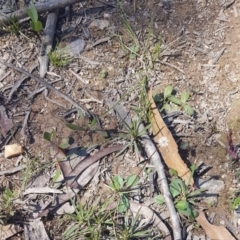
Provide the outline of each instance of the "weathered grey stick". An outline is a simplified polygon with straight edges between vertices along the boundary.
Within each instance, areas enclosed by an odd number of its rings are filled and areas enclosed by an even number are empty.
[[[46,76],[48,66],[49,58],[48,54],[49,54],[52,49],[53,39],[54,39],[55,29],[57,21],[58,15],[59,10],[57,9],[54,11],[49,13],[47,19],[44,30],[41,48],[40,55],[38,58],[39,62],[39,67],[40,77],[42,78]]]
[[[66,95],[59,91],[51,85],[45,81],[41,78],[32,74],[31,74],[23,69],[15,66],[13,64],[5,62],[0,62],[3,64],[8,67],[13,69],[26,75],[30,77],[41,84],[42,85],[46,87],[56,93],[63,98],[69,102],[75,107],[81,111],[86,117],[90,118],[92,117],[90,113],[82,107],[70,97]]]
[[[39,3],[35,4],[36,9],[38,13],[43,13],[48,11],[52,11],[59,8],[62,8],[69,5],[69,6],[77,3],[82,1],[84,0],[57,0],[59,1],[54,0],[50,0],[44,3]],[[28,17],[28,15],[25,7],[24,9],[21,9],[12,13],[8,14],[5,15],[0,17],[0,26],[4,24],[5,25],[12,22],[10,20],[17,19],[19,20]]]
[[[172,227],[174,238],[174,240],[182,240],[180,223],[173,201],[169,188],[167,180],[164,169],[164,166],[162,162],[161,157],[156,148],[150,137],[149,137],[147,133],[146,133],[141,136],[145,149],[146,152],[151,161],[154,165],[158,174],[159,179],[160,177],[162,188],[162,192],[167,206],[169,211],[170,217],[172,223]],[[141,123],[139,126],[139,132],[141,132],[145,131],[144,129],[144,125]]]

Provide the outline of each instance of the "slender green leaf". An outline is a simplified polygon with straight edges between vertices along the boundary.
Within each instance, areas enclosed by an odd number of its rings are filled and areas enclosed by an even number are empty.
[[[174,198],[179,195],[183,192],[185,188],[184,187],[185,184],[181,181],[183,180],[177,179],[173,179],[170,184],[170,191],[173,197]]]
[[[122,195],[119,202],[118,207],[118,211],[122,213],[127,211],[128,210],[130,205],[129,202],[129,201],[126,196]]]
[[[185,200],[182,200],[178,201],[175,205],[175,207],[179,210],[186,210],[187,209],[189,205],[187,201]]]
[[[29,16],[33,22],[37,22],[38,20],[38,14],[35,6],[33,5],[31,5],[31,6],[27,8],[27,12]]]
[[[65,149],[69,148],[70,144],[69,143],[69,138],[63,138],[59,146],[60,148]]]
[[[183,92],[181,95],[181,101],[184,103],[186,103],[188,100],[190,96],[191,95],[187,92]]]
[[[43,138],[48,141],[51,141],[51,133],[47,132],[44,132]]]
[[[97,118],[93,118],[93,119],[89,126],[91,128],[95,126],[97,122]]]
[[[182,105],[182,101],[176,97],[172,95],[171,94],[168,98],[169,101],[173,103],[181,106]]]
[[[76,125],[69,123],[67,123],[66,126],[71,129],[74,130],[81,130],[82,128]]]
[[[59,177],[61,173],[61,172],[59,169],[54,176],[52,180],[53,183],[55,183]]]
[[[185,112],[189,115],[190,115],[190,116],[194,114],[194,111],[192,107],[186,104],[185,103],[184,108]]]
[[[155,202],[160,205],[164,203],[165,201],[164,196],[162,195],[157,195],[159,196],[155,196],[154,199]]]
[[[164,99],[168,98],[171,94],[173,90],[173,87],[170,85],[168,86],[164,89]]]
[[[176,170],[171,168],[170,171],[171,175],[178,177],[176,176],[178,176],[178,172]]]
[[[136,175],[130,175],[126,180],[126,187],[133,187],[138,184],[140,178]]]
[[[43,27],[42,28],[42,23],[39,21],[35,22],[31,21],[30,23],[30,27],[35,31],[37,32],[41,31]]]
[[[117,190],[119,190],[123,188],[124,182],[123,178],[121,176],[117,175],[115,175],[112,179],[112,181],[110,185],[111,188]]]
[[[187,197],[195,197],[200,195],[205,191],[201,189],[197,189],[199,190],[196,190],[188,194]]]

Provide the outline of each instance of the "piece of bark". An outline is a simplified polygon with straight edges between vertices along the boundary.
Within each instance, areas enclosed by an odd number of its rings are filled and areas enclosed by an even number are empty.
[[[84,0],[57,0],[59,1],[54,0],[50,0],[44,3],[39,3],[35,4],[36,9],[38,13],[38,14],[47,12],[48,11],[52,11],[56,9],[65,7],[69,5],[69,6],[83,1]],[[24,8],[9,14],[7,14],[4,16],[0,16],[0,26],[8,24],[11,24],[11,20],[16,19],[20,20],[21,19],[28,17],[28,12],[27,14],[26,8]]]
[[[40,70],[39,68],[40,73],[40,77],[44,78],[47,72],[49,60],[49,53],[51,52],[52,48],[53,41],[55,33],[55,31],[58,15],[59,10],[57,9],[52,12],[49,13],[47,19],[45,27],[43,34],[43,38],[41,48],[40,55],[38,58],[40,66]]]

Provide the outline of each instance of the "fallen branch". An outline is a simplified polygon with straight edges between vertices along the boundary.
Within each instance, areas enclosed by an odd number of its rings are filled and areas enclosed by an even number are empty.
[[[50,0],[44,3],[39,3],[35,4],[35,7],[38,13],[44,13],[48,11],[53,11],[56,9],[65,7],[69,5],[69,6],[83,1],[84,0],[57,0],[59,1],[54,0]],[[28,17],[28,15],[25,7],[24,9],[21,9],[12,13],[8,14],[5,15],[0,17],[0,26],[8,24],[11,24],[11,21],[15,19],[19,20],[24,18]]]
[[[181,240],[182,238],[181,233],[181,229],[179,220],[172,198],[171,193],[170,193],[168,184],[164,169],[164,165],[163,164],[160,156],[154,144],[148,135],[145,133],[142,137],[143,142],[145,147],[145,150],[152,163],[153,163],[157,171],[159,177],[161,181],[163,194],[165,201],[169,211],[172,224],[174,239],[177,240]],[[144,125],[141,123],[139,126],[139,131],[142,132],[144,131]]]

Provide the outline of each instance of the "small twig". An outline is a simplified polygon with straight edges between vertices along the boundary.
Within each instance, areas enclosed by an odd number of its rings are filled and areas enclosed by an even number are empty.
[[[94,65],[99,65],[100,63],[96,61],[94,61],[83,56],[79,55],[79,58],[88,63]]]
[[[218,61],[226,49],[226,47],[222,48],[216,55],[216,57],[210,60],[209,60],[208,64],[211,65],[215,65]]]
[[[69,71],[78,79],[79,79],[84,85],[88,83],[86,82],[77,74],[70,69]]]
[[[79,99],[79,101],[85,103],[96,102],[102,104],[103,102],[97,99],[91,98],[89,99]]]
[[[102,43],[109,41],[111,38],[110,37],[106,37],[98,40],[92,45],[86,48],[86,51],[90,50],[96,46]]]
[[[22,165],[17,167],[16,167],[9,170],[3,171],[0,172],[0,176],[4,176],[13,174],[17,172],[21,171],[21,170],[26,168],[26,165]]]
[[[25,75],[23,77],[16,81],[16,82],[12,88],[8,96],[8,99],[6,100],[10,101],[15,91],[16,92],[17,90],[26,79],[30,77]],[[38,65],[40,64],[36,63],[30,68],[30,73],[32,73],[34,69],[38,67]]]
[[[51,85],[44,80],[39,77],[29,73],[23,69],[15,66],[12,64],[5,62],[0,62],[6,66],[11,68],[26,75],[30,77],[42,85],[48,88],[59,95],[60,96],[70,103],[75,107],[81,111],[82,111],[85,116],[89,118],[91,118],[92,117],[90,113],[82,107],[76,102],[73,99],[59,91]]]
[[[0,78],[0,82],[4,80],[10,73],[10,71],[8,72],[3,76]]]
[[[181,72],[181,73],[185,74],[184,71],[174,65],[171,64],[163,61],[157,61],[155,62],[160,62],[162,64],[166,65],[175,69]]]
[[[28,136],[25,134],[25,130],[27,125],[28,119],[30,115],[31,111],[31,109],[29,109],[26,113],[26,114],[23,124],[22,129],[20,133],[22,136],[22,137],[26,137],[26,140]]]
[[[49,98],[48,98],[47,94],[48,96],[48,89],[46,88],[45,87],[44,92],[45,99],[52,103],[53,103],[65,109],[67,109],[67,107],[61,104],[56,101]]]

